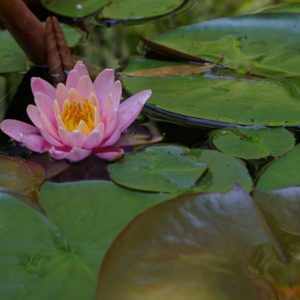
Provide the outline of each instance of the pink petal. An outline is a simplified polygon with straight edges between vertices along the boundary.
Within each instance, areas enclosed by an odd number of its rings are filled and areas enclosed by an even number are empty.
[[[97,152],[94,152],[95,155],[106,160],[107,160],[111,161],[116,160],[122,157],[124,153],[124,151],[122,148],[118,148],[109,147],[101,149]]]
[[[78,71],[73,69],[74,70],[71,70],[68,74],[66,82],[66,87],[69,88],[75,88],[75,89],[77,88],[80,77],[79,73]]]
[[[56,99],[57,99],[60,106],[60,108],[62,108],[64,103],[68,96],[68,90],[64,84],[63,83],[59,83],[57,86],[56,91]]]
[[[51,145],[57,147],[64,147],[64,144],[60,141],[52,136],[49,132],[42,127],[40,130],[41,135],[42,135],[47,142]]]
[[[112,97],[114,101],[114,105],[117,110],[118,108],[120,103],[122,92],[122,85],[120,81],[118,80],[114,82],[113,86]]]
[[[69,151],[64,151],[56,149],[53,146],[49,151],[50,156],[54,158],[59,160],[62,159],[67,159],[70,161],[78,161],[82,160],[91,154],[91,150],[87,150],[74,147]]]
[[[40,134],[36,135],[32,135],[24,135],[24,137],[22,143],[29,149],[35,152],[43,153],[48,151],[49,150],[51,146],[49,144]]]
[[[97,76],[94,82],[94,86],[96,91],[96,96],[100,103],[100,107],[105,105],[105,102],[108,95],[112,90],[115,77],[114,74],[114,70],[112,69],[105,69]]]
[[[100,106],[101,115],[101,119],[105,122],[106,126],[110,123],[111,120],[117,112],[117,109],[114,104],[114,99],[112,98],[112,94],[110,94],[106,99],[105,105],[101,107]]]
[[[95,95],[95,89],[93,84],[89,76],[81,76],[78,83],[77,88],[77,89],[79,93],[83,98],[84,99],[88,99],[91,93],[94,93]]]
[[[100,145],[103,147],[107,147],[115,144],[119,139],[121,135],[121,131],[118,129],[116,129],[109,138],[108,138]]]
[[[13,139],[19,142],[22,142],[23,140],[24,135],[34,134],[38,134],[39,130],[35,127],[31,125],[17,120],[7,119],[0,123],[0,127],[2,131]]]
[[[120,104],[119,111],[117,128],[119,128],[121,132],[122,132],[131,125],[136,118],[139,114],[143,107],[145,103],[151,95],[151,90],[146,90],[136,94],[129,98],[125,101]]]
[[[80,103],[83,101],[83,98],[75,88],[70,88],[68,92],[68,97],[66,98],[70,101],[74,101]]]
[[[29,105],[28,105],[26,110],[29,117],[32,122],[37,128],[41,128],[42,126],[42,125],[39,113],[37,107],[31,104]]]
[[[100,149],[96,152],[94,152],[96,156],[97,156],[106,160],[111,161],[116,160],[122,157],[124,153],[124,151],[122,148],[118,148],[109,147]]]
[[[40,152],[46,152],[49,148],[49,144],[45,140],[40,134],[38,129],[33,126],[23,122],[15,120],[8,119],[1,122],[0,127],[3,132],[15,140],[24,144],[28,148],[33,151]]]
[[[38,92],[34,94],[34,99],[39,112],[47,116],[51,123],[55,123],[55,118],[54,109],[53,104],[54,106],[54,99],[51,98],[47,95],[43,93]]]
[[[39,92],[43,93],[47,95],[51,98],[54,99],[56,90],[55,90],[54,86],[53,86],[46,81],[38,77],[33,77],[31,80],[31,87],[33,94]]]
[[[59,129],[59,135],[64,145],[71,147],[77,147],[81,148],[85,142],[87,138],[86,136],[79,131],[77,130],[70,132],[61,127]]]
[[[88,149],[92,149],[99,146],[101,143],[104,137],[104,125],[103,123],[99,123],[96,129],[95,129],[90,133],[85,142],[83,146],[83,148]]]
[[[85,75],[89,76],[88,70],[87,69],[85,65],[82,61],[77,61],[76,65],[74,66],[74,70],[77,70],[79,74],[79,76],[83,76]]]

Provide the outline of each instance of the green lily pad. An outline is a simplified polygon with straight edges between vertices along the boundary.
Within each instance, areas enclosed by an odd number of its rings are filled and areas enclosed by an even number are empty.
[[[294,13],[278,13],[276,14],[259,14],[218,19],[180,27],[171,30],[150,38],[150,41],[164,47],[170,48],[185,54],[190,55],[211,61],[215,61],[224,56],[222,63],[225,66],[236,70],[241,73],[251,72],[256,74],[265,75],[277,75],[300,76],[300,14]],[[151,48],[157,48],[152,45]]]
[[[109,172],[112,180],[121,185],[130,188],[138,190],[175,193],[182,193],[188,190],[193,191],[216,191],[220,192],[230,190],[237,182],[249,192],[252,188],[252,180],[244,164],[240,161],[228,155],[216,151],[195,149],[191,149],[175,146],[166,145],[164,146],[155,146],[149,147],[142,151],[125,156],[122,160],[113,164],[108,167]]]
[[[26,70],[30,64],[29,60],[26,55],[20,47],[15,40],[7,30],[2,30],[4,31],[0,31],[0,73],[5,73],[18,72]],[[63,24],[61,24],[63,30],[65,34],[69,47],[75,46],[81,39],[83,34],[80,30],[70,26]]]
[[[96,299],[131,300],[143,299],[148,300],[156,300],[173,299],[180,300],[241,299],[245,300],[270,299],[298,299],[292,296],[297,291],[300,278],[299,247],[299,238],[300,222],[296,227],[297,231],[291,236],[293,240],[287,242],[283,236],[275,234],[270,229],[272,225],[248,194],[238,187],[226,194],[197,194],[182,196],[168,201],[150,209],[131,222],[113,244],[106,256],[100,272]],[[284,222],[284,213],[277,209],[280,222]],[[298,204],[296,208],[299,215],[299,206],[300,192],[298,188]],[[292,229],[289,222],[285,227]],[[260,203],[265,200],[259,199]]]
[[[97,276],[100,263],[105,252],[117,235],[132,218],[146,209],[166,199],[166,195],[134,192],[119,187],[111,182],[99,181],[91,181],[61,184],[47,183],[42,188],[40,201],[45,211],[45,216],[14,198],[0,193],[0,216],[1,222],[0,241],[1,245],[0,254],[0,281],[1,299],[19,299],[26,300],[55,299],[71,300],[78,299],[93,299],[95,295]]]
[[[0,190],[5,190],[28,198],[34,201],[37,201],[40,187],[45,179],[45,172],[43,168],[39,165],[35,163],[19,158],[17,158],[0,155]]]
[[[225,76],[212,73],[202,75],[168,76],[153,76],[149,77],[131,76],[123,76],[122,81],[127,91],[132,94],[144,89],[152,88],[152,96],[148,101],[146,105],[152,114],[158,114],[165,119],[173,118],[180,122],[186,122],[203,125],[207,120],[214,121],[221,123],[228,123],[246,125],[283,126],[295,126],[300,124],[300,100],[299,90],[291,87],[288,81],[282,82],[264,79],[253,78],[243,78],[237,77],[233,74]],[[127,68],[123,70],[124,72],[136,70],[139,66],[142,71],[156,66],[161,67],[163,63],[140,58],[130,60]],[[299,84],[299,79],[294,79],[293,84]],[[166,62],[166,66],[170,66],[170,62]]]
[[[295,138],[293,134],[284,128],[272,128],[254,129],[232,128],[227,128],[214,131],[211,138],[214,146],[219,150],[233,156],[246,159],[257,159],[271,156],[276,157],[281,155],[292,149],[295,144]]]
[[[300,185],[300,143],[295,148],[276,160],[270,163],[265,169],[260,176],[257,183],[257,189],[265,191],[266,190],[272,190],[291,186],[295,186]]]
[[[102,13],[103,17],[112,19],[121,20],[134,20],[155,17],[169,13],[173,11],[182,5],[186,0],[163,0],[165,1],[157,0],[151,0],[153,1],[145,0],[138,0],[140,1],[132,0],[114,0],[109,5],[105,7]]]
[[[52,12],[65,16],[70,17],[77,18],[81,18],[89,15],[92,14],[103,7],[111,1],[109,0],[41,0],[41,2],[44,7]]]
[[[147,148],[143,151],[131,154],[126,156],[121,160],[109,166],[108,168],[111,178],[117,183],[130,188],[146,191],[165,192],[175,193],[179,191],[191,188],[205,171],[207,167],[207,165],[188,156],[188,150],[181,147],[173,146],[153,146]]]
[[[247,192],[252,190],[252,180],[246,167],[244,163],[237,159],[236,159],[229,155],[216,151],[212,150],[192,149],[190,154],[196,158],[203,163],[207,164],[208,170],[197,183],[198,184],[194,187],[194,191],[219,192],[228,192],[237,184],[244,188]]]

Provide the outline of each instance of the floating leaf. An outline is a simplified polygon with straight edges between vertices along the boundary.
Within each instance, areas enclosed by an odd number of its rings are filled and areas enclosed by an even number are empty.
[[[209,150],[196,149],[192,149],[190,154],[199,160],[207,165],[208,170],[194,188],[195,191],[223,192],[227,192],[231,190],[234,185],[238,184],[243,187],[247,191],[252,191],[252,180],[246,167],[244,163],[239,160],[234,158],[231,156],[217,151]]]
[[[249,195],[238,187],[226,194],[196,194],[183,196],[173,199],[148,210],[131,222],[113,244],[106,256],[100,272],[97,295],[97,300],[135,300],[139,299],[152,300],[174,299],[178,300],[241,299],[245,300],[298,299],[292,292],[298,289],[300,279],[299,248],[299,222],[293,228],[290,223],[286,224],[287,230],[297,229],[292,235],[293,239],[289,243],[281,236],[269,229],[284,222],[284,213],[276,203],[276,210],[269,199],[264,207],[269,212],[268,205],[272,206],[271,211],[276,211],[279,220],[275,219],[275,225],[267,220]],[[299,215],[299,206],[300,192],[298,187],[297,198],[298,205],[293,205]],[[265,198],[261,198],[258,203],[264,203]],[[281,201],[289,201],[289,196]]]
[[[25,54],[14,39],[7,30],[2,30],[4,31],[0,31],[0,73],[4,73],[17,72],[26,70],[27,66],[29,65],[29,61]],[[79,30],[67,25],[61,24],[67,40],[70,47],[72,47],[76,45],[82,37],[82,32]]]
[[[211,61],[216,61],[223,54],[224,56],[223,65],[243,73],[250,72],[260,74],[300,76],[300,56],[299,52],[300,36],[300,14],[294,13],[279,13],[277,14],[259,14],[218,19],[180,27],[171,30],[150,38],[149,40],[162,46],[167,47],[184,54],[194,56]]]
[[[153,146],[147,148],[143,151],[128,155],[121,160],[109,166],[108,169],[112,179],[119,184],[131,188],[144,191],[165,192],[175,193],[179,191],[191,188],[206,169],[206,165],[205,164],[190,157],[188,157],[188,150],[181,147],[173,146]]]
[[[102,14],[104,18],[107,18],[119,20],[137,20],[147,18],[155,17],[169,13],[180,7],[186,0],[163,0],[165,1],[157,0],[151,0],[153,1],[145,0],[138,0],[140,1],[132,0],[114,0],[109,5],[105,7]]]
[[[283,3],[276,5],[269,6],[260,10],[259,13],[284,13],[300,13],[300,3],[294,2],[296,3]]]
[[[227,191],[231,189],[234,184],[238,183],[248,190],[252,190],[252,181],[246,168],[240,161],[217,151],[189,149],[176,146],[167,145],[163,146],[155,146],[149,147],[142,151],[125,156],[122,160],[113,164],[108,167],[109,172],[112,180],[121,185],[134,189],[148,191],[160,191],[174,193],[182,193],[188,189],[206,191]]]
[[[100,181],[89,181],[64,184],[45,183],[41,192],[41,203],[46,213],[46,216],[32,209],[16,199],[0,193],[0,217],[1,221],[0,242],[0,287],[2,299],[22,299],[26,300],[55,299],[73,300],[78,299],[94,299],[95,293],[97,276],[99,265],[106,250],[117,235],[132,218],[146,209],[167,198],[162,194],[140,193],[123,189],[110,182]]]
[[[122,82],[129,93],[132,94],[144,89],[151,88],[153,93],[146,105],[151,113],[158,114],[166,119],[172,117],[177,120],[191,123],[203,125],[207,120],[222,123],[229,123],[245,125],[286,126],[295,126],[300,124],[300,107],[299,103],[300,95],[299,90],[291,87],[291,83],[287,80],[282,82],[252,77],[239,78],[233,73],[223,75],[218,73],[214,74],[210,73],[206,75],[166,76],[148,77],[123,77]],[[162,67],[164,62],[139,58],[130,60],[128,67],[124,69],[124,73],[138,70],[138,66],[144,70],[148,68]],[[299,80],[294,78],[293,84],[299,87]],[[166,66],[170,66],[170,62],[166,62]]]
[[[17,158],[0,155],[0,190],[8,191],[31,199],[32,200],[37,201],[38,197],[38,193],[41,185],[45,179],[45,173],[43,168],[39,165],[33,162],[30,162],[20,158]]]
[[[109,0],[41,0],[41,2],[44,6],[46,8],[52,12],[65,16],[69,17],[80,18],[87,16],[95,12],[103,7],[111,1]]]
[[[295,148],[290,151],[283,156],[272,162],[268,165],[259,177],[257,185],[257,189],[265,191],[266,190],[272,190],[291,186],[295,186],[300,185],[300,145],[298,144]]]
[[[254,129],[232,128],[227,128],[214,131],[212,134],[212,144],[219,150],[233,156],[246,159],[256,159],[270,156],[277,157],[292,149],[295,144],[295,138],[293,134],[284,128],[272,128]]]

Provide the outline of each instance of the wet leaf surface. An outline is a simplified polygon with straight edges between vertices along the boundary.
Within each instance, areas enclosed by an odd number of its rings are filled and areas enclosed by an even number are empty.
[[[146,209],[166,199],[166,195],[162,194],[140,193],[123,189],[110,182],[100,181],[81,182],[61,184],[47,183],[42,187],[40,203],[45,211],[45,216],[14,198],[0,192],[0,216],[1,222],[0,241],[1,245],[0,254],[0,281],[1,299],[29,299],[33,300],[48,299],[90,299],[94,298],[99,265],[106,250],[117,235],[128,222],[135,216]]]
[[[233,156],[245,159],[257,159],[270,156],[277,157],[292,149],[295,144],[295,138],[293,134],[284,128],[274,128],[254,129],[232,128],[215,130],[211,135],[212,144],[219,150]]]
[[[138,91],[151,87],[153,93],[146,105],[154,114],[157,109],[166,114],[170,113],[178,115],[177,118],[197,118],[190,123],[203,125],[205,120],[244,125],[291,126],[300,125],[299,91],[293,87],[290,83],[257,78],[253,77],[239,77],[233,73],[223,75],[219,74],[208,73],[206,74],[180,76],[134,77],[122,77],[122,81],[126,89],[131,95]],[[129,60],[129,66],[122,71],[125,72],[132,72],[138,70],[139,65],[142,70],[149,68],[161,67],[165,62],[138,58]],[[295,79],[294,85],[299,84],[299,80]],[[170,66],[170,62],[166,62],[166,66]]]
[[[150,2],[147,0],[141,0],[137,1],[133,0],[114,0],[109,5],[105,7],[102,13],[103,17],[112,19],[121,20],[133,20],[154,17],[166,14],[171,12],[180,7],[186,0],[166,0],[162,1],[158,0],[153,0]]]
[[[207,165],[188,156],[188,150],[181,147],[171,146],[153,146],[134,154],[128,155],[118,162],[109,166],[108,169],[112,180],[126,187],[144,191],[176,193],[182,190],[191,188],[205,171],[207,167]]]
[[[197,159],[202,162],[206,164],[208,168],[208,172],[203,175],[198,181],[193,189],[194,191],[225,192],[229,191],[237,184],[243,187],[247,191],[252,191],[252,180],[247,169],[246,165],[241,161],[232,157],[232,156],[222,153],[218,151],[202,149],[192,149],[190,154]]]
[[[299,144],[286,154],[270,163],[263,171],[260,175],[257,184],[257,189],[262,190],[270,190],[288,187],[289,186],[295,186],[300,185],[300,168],[299,170],[300,162],[300,146]]]
[[[24,160],[20,158],[16,158],[0,155],[0,190],[4,190],[10,192],[26,197],[33,201],[37,201],[40,188],[45,179],[45,172],[43,168],[38,164]]]
[[[252,189],[252,180],[244,164],[240,161],[230,156],[217,151],[185,148],[172,145],[162,145],[149,147],[142,151],[125,156],[123,159],[109,166],[108,169],[111,179],[120,185],[137,190],[162,192],[177,193],[182,193],[188,190],[205,191],[229,191],[237,182],[249,191]]]
[[[299,212],[300,189],[277,192],[270,194],[256,195],[261,211],[249,194],[236,187],[230,192],[225,194],[196,194],[178,197],[150,209],[132,221],[113,244],[106,256],[100,272],[97,299],[101,300],[170,299],[182,300],[205,299],[269,299],[298,299],[296,292],[298,288],[300,267],[297,257],[299,253],[299,237],[297,232],[290,233],[291,239],[288,244],[286,239],[277,233],[276,228],[282,224],[289,230],[294,229],[299,230],[299,221],[284,222],[290,215],[295,220],[295,214]],[[293,195],[291,203],[288,194]],[[290,223],[296,222],[296,226]],[[286,208],[281,205],[287,204]]]
[[[300,61],[299,48],[299,37],[300,27],[299,25],[300,15],[296,13],[279,13],[277,14],[260,14],[218,19],[190,25],[179,27],[150,38],[155,43],[175,50],[185,54],[195,56],[206,60],[215,61],[222,55],[224,55],[223,65],[243,73],[250,72],[265,75],[279,75],[300,76],[299,61]]]

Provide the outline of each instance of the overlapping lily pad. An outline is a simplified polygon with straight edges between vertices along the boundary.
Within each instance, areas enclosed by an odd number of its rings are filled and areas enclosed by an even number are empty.
[[[133,0],[114,0],[109,5],[105,7],[102,13],[103,17],[118,20],[137,20],[147,18],[155,17],[169,13],[173,11],[182,5],[186,0],[163,0],[165,1],[157,0],[151,0],[153,1],[145,0],[141,0],[137,1]]]
[[[133,217],[148,208],[164,200],[167,196],[162,194],[140,193],[123,189],[110,182],[100,181],[83,182],[60,184],[46,183],[41,192],[41,203],[47,215],[42,214],[16,199],[0,192],[0,217],[1,221],[0,242],[0,281],[1,299],[21,299],[25,300],[56,299],[72,300],[77,299],[93,299],[95,295],[96,284],[98,269],[104,253],[116,236]]]
[[[170,118],[170,113],[180,122],[185,121],[194,124],[203,124],[207,120],[215,121],[221,123],[229,123],[245,125],[289,126],[295,126],[300,124],[300,102],[299,91],[289,87],[289,83],[264,79],[260,79],[253,77],[248,77],[241,78],[232,73],[227,75],[208,73],[207,75],[163,76],[125,76],[121,78],[128,92],[133,94],[141,90],[151,87],[153,94],[147,104],[153,114],[160,114],[166,119]],[[156,67],[160,67],[165,63],[140,58],[130,60],[127,68],[123,72],[131,72],[138,69],[143,70]],[[171,62],[166,62],[166,66],[170,66]]]
[[[293,134],[284,128],[270,128],[254,129],[232,128],[227,128],[214,131],[211,136],[212,144],[219,150],[233,156],[246,159],[257,159],[270,156],[277,157],[292,149],[295,144],[295,138]]]
[[[296,186],[300,185],[300,145],[298,144],[295,148],[290,151],[283,156],[272,162],[268,165],[259,177],[257,185],[257,189],[265,191],[266,190],[272,190],[292,186]]]
[[[276,14],[258,14],[252,15],[218,19],[191,25],[179,27],[150,38],[149,40],[159,45],[158,47],[153,44],[149,46],[155,50],[163,46],[182,53],[211,61],[217,60],[221,56],[225,57],[222,64],[227,67],[234,69],[242,73],[250,72],[263,75],[277,75],[300,76],[300,56],[299,52],[300,36],[300,14],[294,13],[278,13]],[[168,53],[167,48],[165,52]]]
[[[190,191],[229,191],[237,182],[247,190],[250,191],[252,187],[252,181],[244,164],[238,160],[232,157],[217,151],[205,150],[192,150],[177,146],[165,145],[163,146],[155,146],[149,147],[140,152],[125,156],[122,160],[109,166],[109,172],[112,180],[119,184],[128,188],[139,190],[160,192],[179,193]]]
[[[27,66],[29,65],[29,61],[26,55],[11,35],[7,30],[2,30],[4,31],[0,31],[0,73],[6,73],[17,72],[26,70]],[[82,32],[79,30],[74,28],[67,25],[61,24],[62,28],[64,32],[69,46],[72,47],[76,45],[82,37]]]
[[[291,221],[284,223],[288,215],[294,218],[299,211],[300,190],[286,191],[272,195],[258,195],[258,203],[264,208],[261,212],[250,196],[238,187],[226,194],[197,194],[184,196],[170,200],[149,210],[134,220],[123,232],[113,244],[106,256],[100,272],[97,300],[135,300],[139,299],[152,300],[174,299],[178,300],[240,299],[250,300],[291,299],[296,300],[299,281],[300,264],[297,258],[299,254],[299,222]],[[292,204],[283,210],[281,203],[289,202],[289,194],[294,195]],[[283,224],[282,234],[288,233],[291,238],[288,240],[275,229]],[[271,223],[271,217],[275,217]]]
[[[155,146],[147,148],[143,151],[134,154],[128,155],[121,161],[109,166],[109,171],[112,179],[116,182],[127,187],[139,190],[159,192],[176,192],[190,188],[191,188],[205,171],[207,167],[207,165],[188,156],[188,150],[181,147],[171,146]]]

